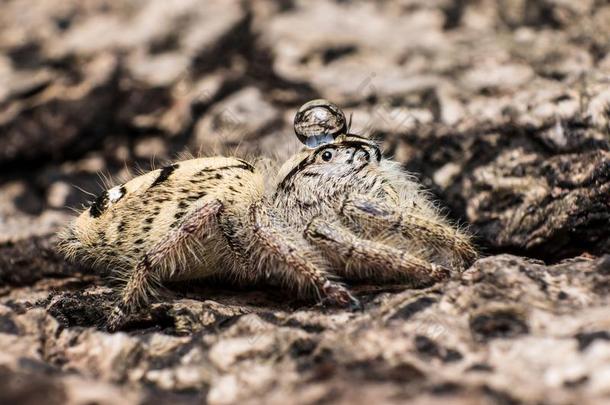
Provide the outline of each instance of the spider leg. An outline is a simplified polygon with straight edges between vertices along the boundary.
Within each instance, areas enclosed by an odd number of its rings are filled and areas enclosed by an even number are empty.
[[[422,287],[431,285],[437,282],[448,278],[450,274],[449,270],[441,266],[427,262],[405,251],[377,242],[361,238],[342,225],[323,221],[319,218],[314,218],[309,224],[305,232],[307,238],[313,243],[325,250],[331,256],[337,256],[344,266],[339,266],[348,278],[360,278],[373,276],[377,279],[386,280],[406,280],[414,287]]]
[[[478,254],[467,235],[454,228],[438,219],[430,218],[414,210],[407,210],[365,197],[358,196],[348,198],[344,201],[340,213],[360,225],[380,231],[398,233],[407,239],[420,241],[428,245],[441,250],[448,250],[453,253],[457,263],[460,267],[465,264],[469,264],[478,258]]]
[[[271,217],[261,204],[253,204],[250,210],[250,219],[253,231],[252,255],[258,258],[261,268],[273,272],[288,285],[295,285],[297,290],[301,292],[313,289],[320,299],[328,304],[357,309],[361,307],[359,301],[340,283],[330,280],[327,272],[328,264],[318,251],[305,240],[302,235],[282,225],[278,219]]]
[[[122,289],[118,302],[114,307],[106,323],[107,330],[116,331],[125,321],[130,314],[148,301],[148,296],[155,291],[155,286],[159,284],[160,278],[169,263],[174,262],[175,257],[182,248],[188,248],[188,243],[192,242],[194,238],[200,239],[207,235],[218,214],[222,212],[224,206],[217,200],[212,200],[204,203],[187,215],[181,225],[169,233],[159,242],[144,254],[143,258],[139,260],[129,275],[126,285]]]

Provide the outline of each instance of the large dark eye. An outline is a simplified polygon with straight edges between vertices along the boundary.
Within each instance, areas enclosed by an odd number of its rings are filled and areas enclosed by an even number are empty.
[[[331,160],[333,156],[332,152],[328,151],[326,151],[321,154],[322,160],[323,160],[327,162]]]

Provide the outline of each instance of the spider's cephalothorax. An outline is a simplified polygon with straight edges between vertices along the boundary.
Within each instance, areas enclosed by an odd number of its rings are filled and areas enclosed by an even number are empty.
[[[449,277],[451,268],[458,270],[478,256],[467,236],[444,220],[417,184],[394,162],[384,158],[376,142],[347,132],[344,115],[337,107],[321,99],[303,106],[295,120],[295,131],[306,145],[317,145],[290,158],[280,170],[272,189],[265,189],[265,178],[272,173],[261,173],[241,159],[220,157],[185,160],[135,178],[104,193],[62,233],[60,246],[69,257],[78,257],[110,268],[125,281],[116,306],[108,321],[108,329],[117,329],[131,312],[147,303],[156,286],[168,280],[199,278],[214,275],[242,282],[250,282],[271,277],[305,296],[313,296],[329,304],[358,307],[359,303],[338,280],[367,279],[380,282],[395,281],[418,287],[429,285]],[[326,112],[317,114],[306,114],[312,107]],[[321,117],[324,124],[315,132]]]
[[[388,180],[384,174],[388,166],[384,160],[382,164],[382,157],[379,147],[372,141],[353,135],[343,135],[339,140],[321,145],[313,150],[307,150],[292,157],[284,166],[280,173],[280,180],[273,194],[273,204],[278,214],[288,221],[306,224],[313,217],[318,215],[333,216],[337,208],[348,195],[363,195],[384,199],[392,189],[386,187]]]

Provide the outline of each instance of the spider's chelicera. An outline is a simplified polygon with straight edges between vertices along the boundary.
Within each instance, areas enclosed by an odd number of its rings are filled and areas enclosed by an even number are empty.
[[[316,100],[301,107],[295,119],[295,133],[309,148],[288,159],[277,174],[260,171],[246,161],[229,157],[200,158],[183,161],[142,175],[111,189],[101,196],[62,233],[60,246],[66,255],[108,267],[124,281],[115,307],[107,322],[110,331],[119,328],[130,314],[146,305],[158,286],[169,280],[201,278],[213,275],[242,283],[256,282],[270,278],[303,296],[315,298],[326,304],[357,308],[360,304],[341,281],[364,279],[374,282],[399,282],[415,287],[426,286],[448,278],[452,270],[458,271],[478,256],[468,237],[446,221],[414,180],[395,162],[383,157],[378,145],[369,139],[348,133],[344,115],[338,107],[324,100]],[[265,186],[268,175],[276,179],[271,190]]]

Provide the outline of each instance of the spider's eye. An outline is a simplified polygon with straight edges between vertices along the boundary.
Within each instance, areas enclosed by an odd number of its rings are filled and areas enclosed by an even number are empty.
[[[322,160],[323,160],[327,162],[331,160],[333,156],[333,153],[329,151],[326,151],[321,154]]]

